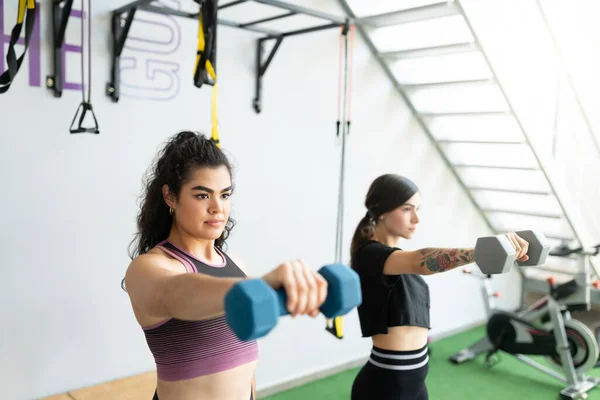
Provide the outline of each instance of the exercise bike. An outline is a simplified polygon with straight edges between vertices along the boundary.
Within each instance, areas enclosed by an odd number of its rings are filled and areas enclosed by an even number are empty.
[[[591,294],[592,286],[598,288],[598,281],[592,285],[589,258],[600,253],[600,245],[590,249],[567,249],[561,247],[549,255],[565,257],[574,254],[580,256],[584,265],[583,272],[570,281],[557,286],[552,278],[548,279],[549,293],[526,309],[516,313],[494,310],[494,300],[500,295],[491,291],[491,275],[481,276],[483,283],[482,290],[487,314],[489,318],[486,328],[487,336],[470,347],[450,357],[451,363],[460,364],[486,352],[486,366],[492,367],[498,363],[497,353],[502,351],[559,380],[567,385],[560,393],[562,399],[587,399],[588,392],[600,384],[600,378],[591,377],[586,375],[589,370],[595,367],[599,359],[599,344],[593,332],[581,322],[571,318],[570,311],[588,311],[591,307]],[[524,355],[532,355],[545,356],[554,369],[549,368]]]
[[[600,344],[600,327],[597,327],[596,330],[596,337],[599,344]],[[600,281],[598,281],[596,285],[595,284],[596,289],[600,289]],[[598,368],[600,368],[600,356],[597,363],[595,367]]]

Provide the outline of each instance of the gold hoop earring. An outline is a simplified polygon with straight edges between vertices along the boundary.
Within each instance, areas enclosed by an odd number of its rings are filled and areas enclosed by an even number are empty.
[[[170,215],[173,215],[174,213],[174,209],[170,207],[169,210]]]

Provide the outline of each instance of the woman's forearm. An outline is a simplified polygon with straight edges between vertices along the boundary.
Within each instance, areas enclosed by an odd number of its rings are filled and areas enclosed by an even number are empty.
[[[418,251],[420,256],[420,266],[422,271],[422,274],[427,275],[445,272],[474,262],[474,248],[423,248]]]

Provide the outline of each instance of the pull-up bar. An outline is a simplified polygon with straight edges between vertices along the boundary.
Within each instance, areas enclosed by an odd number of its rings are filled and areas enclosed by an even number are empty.
[[[261,100],[262,84],[262,78],[282,41],[286,37],[319,31],[348,25],[349,21],[345,18],[329,14],[277,0],[237,0],[218,6],[218,11],[245,3],[253,2],[278,8],[286,12],[279,15],[244,23],[240,23],[220,18],[217,19],[218,24],[251,31],[265,35],[257,40],[256,79],[256,91],[253,106],[258,114],[262,108]],[[136,0],[112,12],[113,55],[112,78],[106,88],[106,93],[114,102],[118,102],[120,95],[120,59],[132,23],[137,10],[194,19],[198,19],[200,11],[196,12],[186,12],[162,6],[152,5],[153,0]],[[327,21],[324,24],[291,31],[278,31],[261,27],[256,25],[293,16],[302,15],[318,18]],[[263,57],[266,41],[274,40],[275,44],[267,56]],[[194,0],[202,7],[204,0]]]

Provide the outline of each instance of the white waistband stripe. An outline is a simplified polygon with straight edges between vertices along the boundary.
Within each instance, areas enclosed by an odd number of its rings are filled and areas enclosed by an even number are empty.
[[[428,355],[423,361],[417,364],[409,365],[393,365],[383,364],[374,360],[370,357],[369,362],[376,366],[384,369],[395,370],[411,370],[418,369],[424,366],[428,363],[429,359]]]
[[[428,348],[425,348],[423,351],[417,354],[405,355],[397,355],[387,354],[381,353],[373,349],[372,350],[372,354],[378,357],[399,360],[404,360],[417,359],[422,357],[428,353]]]

